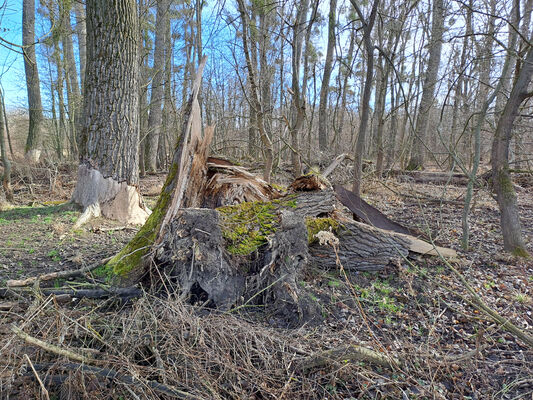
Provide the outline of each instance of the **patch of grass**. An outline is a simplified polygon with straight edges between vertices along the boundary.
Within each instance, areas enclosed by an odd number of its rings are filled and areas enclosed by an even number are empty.
[[[54,250],[49,251],[48,256],[49,257],[55,262],[57,262],[61,261],[61,257],[59,255],[59,251],[56,249],[52,249]]]
[[[523,293],[516,293],[514,297],[515,301],[516,301],[522,304],[531,304],[533,303],[533,299],[528,295]]]

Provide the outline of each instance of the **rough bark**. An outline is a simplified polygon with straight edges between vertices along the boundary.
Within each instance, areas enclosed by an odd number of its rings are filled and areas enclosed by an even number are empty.
[[[293,174],[296,178],[301,175],[301,162],[299,153],[300,147],[300,139],[305,117],[305,100],[302,93],[300,78],[300,73],[302,57],[302,51],[304,35],[304,25],[308,10],[309,0],[304,0],[297,5],[294,25],[293,26],[292,57],[291,61],[292,67],[292,78],[291,82],[292,94],[292,119],[290,127],[291,145],[291,158]]]
[[[85,120],[82,133],[82,154],[79,167],[77,184],[71,200],[84,207],[85,211],[78,223],[80,224],[92,216],[102,215],[128,223],[143,223],[149,214],[141,200],[138,186],[139,179],[138,162],[139,118],[138,109],[139,95],[138,91],[139,79],[138,46],[139,35],[136,3],[132,0],[114,0],[112,5],[103,0],[89,0],[87,4],[87,70],[85,108]]]
[[[516,194],[510,178],[509,167],[509,147],[512,136],[513,124],[516,118],[521,103],[531,95],[527,90],[533,74],[533,47],[530,47],[525,57],[521,68],[498,122],[492,146],[491,160],[492,168],[492,183],[497,199],[501,214],[501,225],[505,249],[517,256],[529,256],[522,234]]]
[[[87,36],[86,27],[86,17],[84,4],[80,1],[74,1],[73,5],[76,17],[76,25],[75,30],[77,35],[78,41],[78,45],[80,64],[80,77],[82,92],[83,94],[84,88],[86,65],[86,34]]]
[[[407,168],[413,170],[422,169],[424,164],[427,134],[430,112],[433,105],[435,91],[437,84],[438,72],[440,64],[442,45],[442,40],[444,29],[444,18],[445,10],[443,0],[435,0],[433,3],[431,37],[427,67],[425,74],[418,115],[415,128],[415,135],[413,152]]]
[[[167,0],[157,1],[156,33],[155,31],[154,64],[151,90],[150,107],[150,112],[148,120],[148,135],[146,139],[145,162],[145,168],[147,172],[155,172],[157,169],[157,160],[159,141],[161,133],[162,117],[162,108],[164,91],[164,87],[165,51],[167,38],[165,38],[165,32],[169,10],[169,5]]]
[[[24,63],[26,79],[28,101],[29,117],[29,129],[25,149],[25,157],[30,163],[34,163],[39,160],[41,152],[41,143],[43,132],[43,122],[44,124],[42,105],[41,99],[39,75],[37,65],[35,47],[35,0],[23,0],[23,10],[22,23],[23,31],[22,35],[24,55]]]
[[[310,246],[309,251],[314,263],[324,269],[337,269],[339,261],[347,271],[379,271],[391,263],[401,262],[409,253],[409,241],[400,235],[395,235],[359,222],[352,222],[344,222],[337,229],[335,233],[339,240],[339,245],[335,252],[330,245],[321,245],[316,239]]]
[[[374,0],[374,2],[368,19],[365,19],[359,7],[358,3],[354,0],[350,1],[357,13],[363,27],[363,41],[367,57],[366,74],[365,82],[361,102],[361,118],[354,157],[354,175],[353,192],[359,195],[361,190],[362,167],[364,152],[364,148],[370,111],[370,101],[373,75],[374,55],[374,47],[372,43],[371,35],[378,9],[379,4],[379,0]]]
[[[200,87],[202,74],[206,59],[204,58],[196,75],[191,95],[184,111],[182,132],[176,145],[171,166],[167,178],[153,212],[134,238],[126,245],[124,249],[105,265],[105,274],[120,285],[127,285],[132,282],[138,281],[144,274],[151,260],[149,253],[156,240],[160,240],[160,234],[184,204],[184,197],[187,187],[197,145],[201,143],[201,121],[200,110],[197,98]],[[205,166],[196,164],[200,170],[195,173],[197,181],[202,181],[202,171]],[[209,145],[204,143],[203,150],[207,151]],[[196,189],[191,186],[190,190]]]
[[[337,0],[330,0],[330,7],[328,19],[328,38],[326,56],[322,84],[320,92],[319,115],[318,133],[319,139],[319,148],[321,152],[327,150],[328,141],[327,126],[328,119],[327,118],[327,108],[329,89],[329,84],[333,63],[333,54],[335,46],[335,36],[336,16]]]

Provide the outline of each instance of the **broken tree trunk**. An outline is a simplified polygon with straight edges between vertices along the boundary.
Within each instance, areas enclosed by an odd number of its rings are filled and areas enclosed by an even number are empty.
[[[132,241],[99,272],[106,275],[116,284],[126,286],[141,280],[157,286],[176,291],[191,302],[227,310],[237,308],[259,306],[270,314],[278,324],[285,326],[294,325],[320,317],[318,305],[298,282],[303,278],[306,266],[314,264],[324,268],[336,268],[337,257],[333,249],[316,242],[317,235],[337,234],[340,241],[338,248],[339,259],[347,270],[379,270],[392,261],[408,255],[417,239],[407,235],[386,231],[357,222],[339,213],[341,207],[328,183],[315,176],[300,177],[290,186],[291,192],[283,197],[266,182],[250,174],[247,170],[220,159],[207,157],[213,130],[207,127],[203,136],[197,98],[200,85],[200,69],[186,111],[184,128],[174,154],[173,163],[157,204],[151,216]]]

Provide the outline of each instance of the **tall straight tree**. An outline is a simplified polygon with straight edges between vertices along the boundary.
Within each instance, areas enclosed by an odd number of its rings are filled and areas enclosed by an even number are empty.
[[[407,169],[413,170],[422,169],[424,164],[428,125],[430,113],[433,105],[435,90],[437,85],[437,81],[442,49],[442,41],[444,29],[444,16],[445,12],[443,0],[433,0],[431,33],[428,62],[423,83],[422,96],[420,104],[415,129],[415,138],[413,150]]]
[[[22,20],[23,34],[24,61],[28,99],[29,117],[29,129],[25,149],[25,157],[29,162],[34,163],[39,160],[41,151],[40,149],[42,137],[43,125],[44,122],[43,115],[40,88],[40,82],[36,59],[35,44],[35,0],[23,0],[23,16]]]
[[[327,108],[329,89],[329,83],[331,75],[333,63],[333,55],[335,47],[335,37],[336,15],[337,0],[330,0],[330,7],[328,21],[328,39],[324,71],[320,93],[319,116],[319,129],[318,133],[319,139],[319,147],[320,151],[326,151],[328,142],[327,137]]]
[[[300,72],[304,34],[304,24],[308,12],[309,0],[303,0],[296,4],[296,8],[295,21],[293,25],[292,58],[292,94],[293,98],[292,105],[292,122],[290,127],[291,143],[291,154],[293,173],[295,177],[301,175],[301,164],[299,152],[299,145],[300,133],[302,129],[305,117],[305,100],[302,95],[302,91],[300,88]]]
[[[361,104],[361,120],[356,144],[355,157],[353,192],[359,195],[361,183],[363,154],[367,128],[370,111],[370,101],[372,84],[374,59],[374,46],[372,42],[371,36],[377,13],[380,0],[374,0],[369,16],[366,19],[356,0],[350,0],[361,22],[363,30],[363,42],[367,58],[366,75]]]
[[[162,121],[162,109],[164,90],[165,55],[166,41],[171,39],[165,37],[165,31],[169,14],[169,4],[168,0],[159,0],[157,4],[156,29],[155,36],[154,63],[150,104],[150,112],[148,120],[148,134],[146,142],[145,159],[145,167],[147,172],[155,172],[157,169],[157,157]]]
[[[92,216],[101,215],[127,223],[144,223],[148,215],[138,190],[139,176],[139,157],[138,152],[139,130],[139,61],[138,52],[139,32],[136,0],[87,0],[87,59],[85,89],[85,119],[82,130],[81,155],[77,183],[72,200],[86,209],[77,223],[82,223]]]

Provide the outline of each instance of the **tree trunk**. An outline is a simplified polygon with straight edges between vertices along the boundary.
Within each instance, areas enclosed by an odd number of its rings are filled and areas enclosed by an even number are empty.
[[[407,168],[413,170],[422,169],[424,165],[427,134],[430,113],[434,100],[434,95],[438,80],[437,80],[440,63],[442,44],[442,40],[444,29],[444,18],[445,10],[443,0],[434,0],[433,4],[431,38],[427,68],[425,74],[419,110],[416,125],[413,152]]]
[[[337,0],[330,0],[330,7],[328,21],[328,36],[327,49],[322,84],[320,92],[319,115],[319,125],[318,129],[319,143],[319,151],[326,151],[328,146],[328,134],[327,129],[328,115],[327,108],[329,89],[329,84],[333,63],[333,54],[335,47],[336,8],[337,6]]]
[[[530,47],[524,60],[521,68],[498,122],[492,146],[492,183],[497,199],[501,214],[501,225],[505,249],[515,255],[527,257],[529,256],[522,234],[516,195],[509,173],[509,147],[512,136],[513,123],[517,115],[520,104],[532,94],[527,91],[533,72],[533,47]]]
[[[304,34],[304,25],[308,10],[309,0],[304,0],[297,5],[293,30],[292,53],[292,80],[291,84],[292,92],[292,121],[290,126],[291,144],[291,156],[293,175],[297,178],[301,173],[300,147],[299,143],[305,117],[305,100],[302,95],[300,79],[300,72]]]
[[[69,124],[71,128],[71,139],[79,144],[79,136],[81,128],[80,112],[81,104],[81,97],[76,66],[76,62],[74,56],[74,51],[72,37],[72,29],[70,21],[70,9],[65,9],[61,18],[62,34],[62,40],[64,60],[65,76],[67,84],[67,96],[68,104]]]
[[[138,51],[139,31],[136,4],[134,0],[113,0],[112,5],[106,0],[88,0],[87,5],[87,70],[85,106],[85,121],[82,133],[85,150],[81,157],[76,188],[73,194],[72,201],[84,207],[85,211],[77,223],[82,224],[88,217],[101,215],[127,223],[143,224],[148,215],[138,189],[139,178],[138,153],[139,127],[139,68]]]
[[[2,161],[4,172],[3,170],[2,180],[3,192],[8,202],[13,202],[13,192],[11,186],[11,164],[7,154],[7,152],[4,131],[4,127],[7,126],[7,120],[4,115],[4,97],[2,91],[0,87],[0,157]],[[4,120],[6,121],[6,124],[4,126]],[[0,199],[0,207],[2,202]]]
[[[157,160],[159,140],[161,132],[162,118],[162,109],[164,90],[164,83],[165,51],[166,43],[165,32],[169,10],[169,5],[167,0],[162,0],[157,2],[157,12],[154,55],[154,63],[150,104],[150,112],[148,120],[148,135],[146,139],[145,162],[145,167],[147,172],[156,172],[157,168]]]
[[[84,92],[84,88],[86,65],[86,34],[87,36],[86,27],[86,17],[84,4],[80,1],[74,1],[73,5],[76,17],[76,26],[75,30],[77,35],[78,41],[78,45],[80,64],[80,73],[81,89],[82,95]]]
[[[270,182],[273,160],[272,142],[265,129],[264,118],[264,113],[260,99],[259,86],[256,79],[256,70],[253,65],[249,44],[248,27],[248,19],[245,6],[242,0],[238,0],[239,11],[243,28],[242,36],[243,48],[245,56],[248,73],[248,77],[251,87],[251,96],[250,106],[254,108],[256,114],[258,131],[264,148],[265,156],[264,178],[266,182]]]
[[[362,176],[362,166],[368,121],[370,112],[370,103],[373,75],[374,55],[373,57],[374,47],[371,40],[371,35],[375,20],[379,3],[379,0],[374,0],[371,13],[366,21],[356,1],[350,0],[358,15],[363,27],[363,41],[367,56],[366,76],[361,103],[361,119],[354,157],[354,176],[353,191],[356,195],[360,195],[361,182]]]
[[[23,14],[22,21],[23,31],[24,61],[28,99],[29,117],[29,129],[25,149],[25,157],[31,163],[35,163],[39,160],[41,152],[41,143],[43,132],[43,124],[44,122],[40,89],[40,83],[37,65],[35,46],[35,0],[23,0]]]

